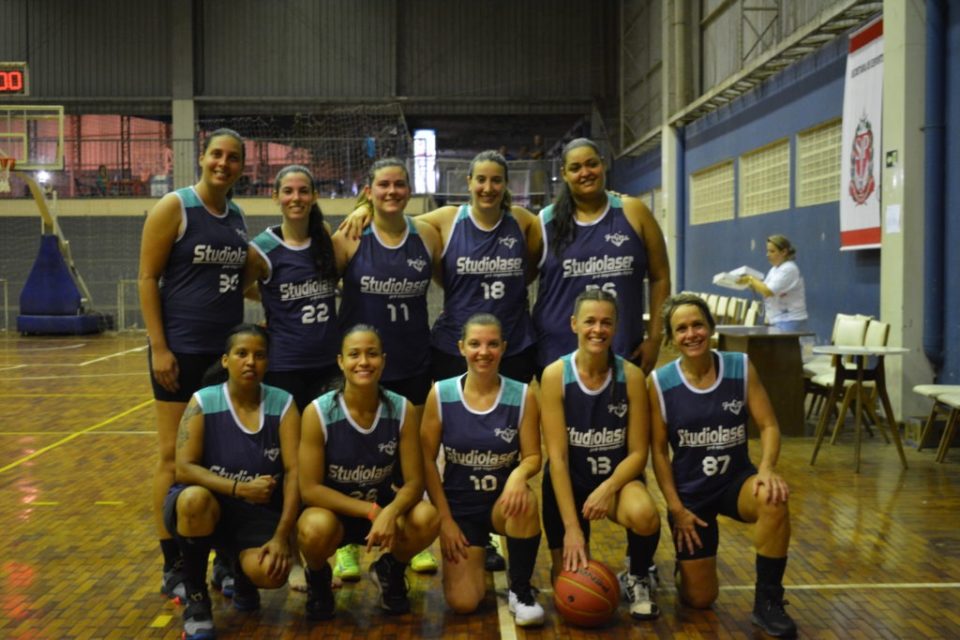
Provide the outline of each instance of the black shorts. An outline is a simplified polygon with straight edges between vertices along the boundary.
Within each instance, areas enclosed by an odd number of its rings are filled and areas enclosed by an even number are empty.
[[[422,373],[413,375],[406,378],[394,380],[381,380],[381,385],[385,388],[406,398],[415,406],[420,406],[424,405],[431,386],[430,374],[427,371]]]
[[[542,485],[542,501],[543,529],[546,535],[549,549],[562,549],[565,530],[553,488],[549,464],[547,464],[544,471]],[[582,507],[592,491],[579,491],[575,486],[573,489],[575,505],[578,520],[587,544],[589,544],[590,536],[590,521],[582,517]],[[645,477],[641,474],[637,479],[645,483]]]
[[[372,523],[369,519],[335,514],[343,527],[344,534],[339,546],[350,544],[365,545],[367,544],[366,538],[371,528]],[[378,499],[377,504],[382,508],[385,504],[389,504],[395,497],[395,493],[389,492],[389,494]]]
[[[518,353],[510,356],[506,356],[502,359],[499,369],[499,373],[506,377],[526,383],[530,383],[537,371],[536,360],[537,351],[534,345]],[[437,381],[461,375],[467,371],[466,360],[460,354],[452,355],[432,347],[432,364],[431,373],[433,380]]]
[[[264,380],[266,384],[280,388],[292,394],[301,415],[308,404],[323,393],[331,388],[332,383],[341,373],[336,363],[325,367],[285,371],[267,371]]]
[[[220,517],[212,537],[215,546],[237,553],[245,549],[260,547],[274,536],[281,514],[265,506],[248,502],[244,500],[211,492],[220,505]],[[163,513],[165,526],[170,534],[176,538],[182,538],[177,532],[177,518],[176,505],[179,495],[189,485],[175,484],[170,488],[165,500]]]
[[[485,547],[489,542],[490,534],[495,532],[492,521],[493,504],[489,509],[484,511],[467,514],[458,514],[455,508],[451,507],[451,513],[454,520],[468,541],[471,546]]]
[[[717,555],[719,544],[719,530],[717,520],[717,515],[723,515],[740,522],[745,522],[738,509],[738,498],[743,485],[749,477],[757,473],[756,469],[752,465],[732,477],[724,490],[705,500],[699,501],[694,497],[687,500],[682,500],[685,508],[707,523],[706,527],[697,527],[697,532],[703,545],[692,554],[687,550],[676,549],[676,560],[681,561],[713,557]],[[673,530],[673,516],[668,516],[670,529]]]
[[[155,379],[152,368],[152,350],[148,345],[147,357],[151,383],[155,400],[170,402],[188,402],[193,394],[202,387],[202,379],[206,371],[221,360],[222,353],[206,354],[184,354],[173,352],[179,368],[179,374],[178,378],[179,388],[177,392],[171,392],[162,387]]]

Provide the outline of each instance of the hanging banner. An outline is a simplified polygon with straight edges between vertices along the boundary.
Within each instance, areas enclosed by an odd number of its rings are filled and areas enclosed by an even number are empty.
[[[878,18],[850,36],[844,93],[841,160],[840,227],[841,250],[853,250],[879,247],[881,242],[880,174],[883,61],[883,20]]]

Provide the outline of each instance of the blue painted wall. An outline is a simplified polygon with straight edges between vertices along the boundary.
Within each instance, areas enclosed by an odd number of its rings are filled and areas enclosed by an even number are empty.
[[[745,264],[765,272],[769,267],[765,254],[765,238],[777,232],[786,235],[797,248],[797,262],[805,278],[810,322],[820,342],[828,342],[836,312],[879,314],[880,250],[839,252],[839,201],[832,203],[701,225],[684,224],[681,275],[674,288],[728,294],[732,292],[712,285],[713,274]],[[757,89],[728,106],[688,126],[683,133],[685,178],[696,171],[785,138],[790,138],[791,153],[795,160],[795,137],[798,132],[842,116],[843,92],[846,57],[846,39],[842,38],[786,70]],[[660,168],[645,158],[619,160],[610,180],[614,188],[633,193],[640,190],[635,185],[659,186]],[[684,196],[684,211],[689,212],[689,195]],[[791,170],[795,177],[796,164],[793,160]],[[791,188],[791,204],[796,201]]]

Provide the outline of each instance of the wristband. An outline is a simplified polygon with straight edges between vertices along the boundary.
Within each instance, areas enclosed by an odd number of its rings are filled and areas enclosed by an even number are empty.
[[[232,497],[236,497],[236,488],[237,490],[238,479],[235,479],[234,481],[232,490],[231,495]]]
[[[377,504],[377,503],[373,502],[367,515],[367,519],[372,522],[376,519],[376,517],[382,508]]]

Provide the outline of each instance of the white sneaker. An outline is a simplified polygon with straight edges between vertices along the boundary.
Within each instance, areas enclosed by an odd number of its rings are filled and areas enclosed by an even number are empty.
[[[508,594],[509,610],[514,615],[516,624],[521,627],[534,626],[542,625],[544,622],[544,610],[540,604],[536,601],[532,588],[522,588],[515,592],[511,589]]]
[[[645,620],[658,618],[660,614],[659,608],[653,598],[651,584],[649,576],[639,577],[624,571],[617,575],[624,596],[630,604],[630,615],[636,619]]]

